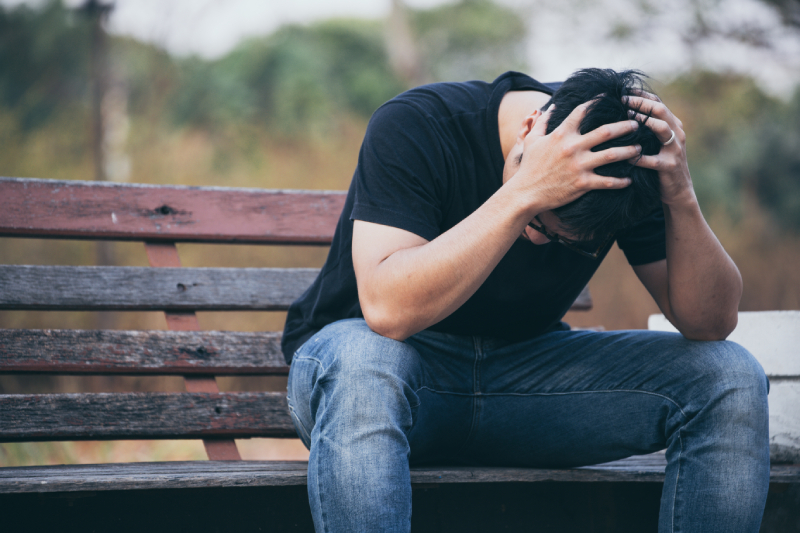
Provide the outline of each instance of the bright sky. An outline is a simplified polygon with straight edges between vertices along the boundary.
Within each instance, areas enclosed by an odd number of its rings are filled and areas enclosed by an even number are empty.
[[[691,25],[693,0],[673,0],[669,2],[616,0],[495,0],[517,9],[527,21],[531,33],[526,44],[531,75],[542,80],[560,80],[582,67],[638,68],[657,77],[666,78],[686,70],[693,64],[752,75],[771,93],[787,96],[800,82],[800,32],[782,32],[778,17],[758,0],[719,0],[711,22],[723,26],[745,25],[762,29],[772,48],[758,50],[722,39],[710,40],[699,46],[689,46],[680,30]],[[117,0],[109,25],[110,31],[157,44],[178,55],[196,54],[208,58],[220,57],[236,46],[243,38],[267,34],[286,23],[305,23],[332,17],[380,18],[388,15],[391,0]],[[618,43],[608,38],[609,30],[620,23],[636,29],[630,42]],[[455,0],[405,0],[412,8],[428,8]],[[0,0],[4,5],[39,4],[44,0]],[[644,16],[632,6],[649,4],[650,16]],[[80,5],[84,0],[65,0],[68,5]]]

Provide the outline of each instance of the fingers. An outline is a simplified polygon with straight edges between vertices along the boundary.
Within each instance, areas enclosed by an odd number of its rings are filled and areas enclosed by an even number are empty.
[[[673,136],[673,131],[676,139],[682,143],[685,142],[685,135],[682,122],[659,100],[656,101],[645,97],[629,96],[631,97],[624,97],[623,101],[629,105],[630,109],[628,113],[634,119],[647,124],[648,127],[655,132],[659,140],[663,143],[669,143]]]
[[[647,127],[653,131],[662,144],[668,142],[672,137],[674,131],[666,121],[652,117],[648,117],[640,113],[638,113],[633,110],[629,110],[628,114],[634,119],[642,123],[646,123]]]
[[[643,155],[633,160],[630,161],[634,166],[638,166],[644,168],[654,169],[658,170],[660,163],[657,156],[651,156]]]
[[[657,102],[661,102],[660,98],[656,95],[642,89],[632,89],[631,92],[633,95],[648,99]]]
[[[555,106],[551,105],[537,120],[534,126],[531,131],[531,133],[539,137],[545,136],[549,119],[550,119],[551,113]]]
[[[680,122],[664,104],[660,100],[656,101],[647,98],[635,96],[623,97],[623,102],[627,104],[631,109],[643,115],[654,117],[665,121],[673,126],[680,127]]]
[[[588,108],[595,100],[590,100],[579,105],[573,110],[557,129],[565,132],[574,133],[579,132],[580,125],[587,112]]]
[[[665,119],[669,110],[662,102],[653,100],[638,96],[628,96],[623,98],[623,102],[627,104],[632,109],[647,116],[654,116],[658,118]]]
[[[621,161],[625,161],[638,158],[641,152],[641,146],[636,145],[632,146],[627,146],[615,147],[596,152],[590,152],[589,161],[589,166],[593,169],[605,165]]]
[[[681,157],[673,154],[666,155],[662,154],[650,156],[644,155],[640,157],[630,160],[630,163],[641,168],[653,169],[659,172],[672,172],[681,167]]]
[[[586,178],[582,188],[584,191],[600,189],[622,189],[627,187],[631,184],[631,180],[628,178],[604,177],[595,174]]]
[[[587,148],[591,148],[608,141],[627,134],[639,128],[639,123],[635,120],[629,120],[601,126],[583,136],[582,141],[583,146]]]

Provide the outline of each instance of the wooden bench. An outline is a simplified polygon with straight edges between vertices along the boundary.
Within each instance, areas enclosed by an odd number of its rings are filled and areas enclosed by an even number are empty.
[[[0,310],[88,310],[163,311],[170,331],[0,330],[0,373],[43,374],[179,375],[185,379],[186,392],[154,393],[0,394],[0,442],[142,439],[202,439],[210,461],[19,467],[0,468],[0,508],[17,510],[4,516],[10,531],[58,530],[73,522],[85,530],[228,530],[313,531],[305,492],[306,462],[241,461],[234,439],[295,436],[283,392],[220,392],[214,376],[287,374],[278,332],[199,331],[196,310],[284,310],[315,279],[317,269],[235,268],[181,268],[175,242],[243,244],[329,245],[346,196],[341,192],[293,191],[184,187],[0,178],[0,237],[142,241],[151,267],[0,266]],[[533,519],[542,531],[654,531],[665,461],[661,453],[597,466],[563,470],[449,467],[413,468],[414,531],[481,531],[530,529]],[[771,478],[778,490],[770,501],[800,499],[800,467],[773,464]],[[572,309],[591,308],[589,293],[585,290]]]

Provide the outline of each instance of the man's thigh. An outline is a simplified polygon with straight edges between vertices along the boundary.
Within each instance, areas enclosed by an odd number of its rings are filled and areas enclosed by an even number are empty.
[[[765,379],[761,368],[748,352],[732,342],[692,342],[677,334],[643,331],[600,332],[580,331],[559,331],[517,344],[473,337],[469,351],[466,343],[443,360],[458,359],[458,371],[448,371],[438,359],[428,365],[424,389],[418,393],[421,403],[412,441],[412,459],[474,463],[543,466],[570,466],[602,462],[664,449],[676,431],[699,413],[714,396],[732,387],[747,386]],[[426,334],[409,339],[426,363],[432,358],[438,334]]]

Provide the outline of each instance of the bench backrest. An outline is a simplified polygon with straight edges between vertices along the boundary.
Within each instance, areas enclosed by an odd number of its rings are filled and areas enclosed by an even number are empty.
[[[313,282],[317,269],[237,268],[181,268],[175,242],[329,245],[346,197],[343,192],[211,188],[0,178],[0,237],[143,241],[151,267],[98,266],[94,267],[0,265],[0,310],[163,310],[171,331],[0,330],[0,373],[151,374],[184,376],[187,393],[105,393],[0,395],[0,441],[137,439],[142,438],[202,438],[211,459],[237,459],[234,438],[295,436],[283,392],[219,392],[214,375],[287,374],[278,332],[201,332],[194,312],[218,310],[284,310]],[[572,309],[591,309],[591,298],[585,289]]]

